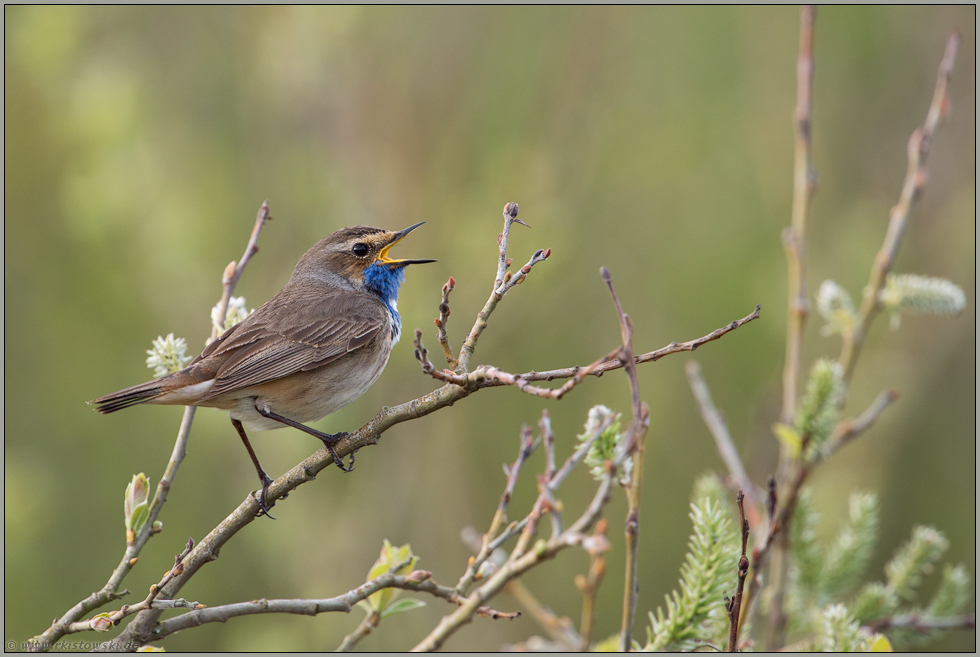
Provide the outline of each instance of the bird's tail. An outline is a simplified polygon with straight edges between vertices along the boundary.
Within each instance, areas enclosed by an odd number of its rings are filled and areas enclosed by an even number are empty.
[[[135,405],[152,401],[167,392],[161,380],[155,380],[118,391],[94,400],[88,403],[95,406],[95,410],[103,414],[107,414]]]

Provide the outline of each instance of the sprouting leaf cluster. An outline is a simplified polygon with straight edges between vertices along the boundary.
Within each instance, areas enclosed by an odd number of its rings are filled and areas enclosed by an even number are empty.
[[[691,504],[690,516],[694,531],[689,540],[688,551],[680,572],[680,592],[674,590],[666,599],[666,611],[658,607],[656,614],[649,612],[650,625],[647,630],[647,643],[642,649],[646,651],[681,650],[693,649],[716,637],[720,629],[727,625],[724,597],[726,592],[734,592],[740,540],[735,531],[730,506],[710,494],[712,487],[702,482],[699,486],[704,495]]]
[[[969,598],[969,575],[964,565],[945,567],[939,588],[927,606],[916,605],[917,590],[948,548],[948,542],[943,533],[931,527],[919,526],[914,528],[910,540],[900,547],[885,567],[885,581],[870,582],[859,587],[873,553],[879,519],[877,497],[870,493],[860,492],[850,495],[847,517],[834,538],[825,544],[816,538],[819,519],[808,490],[804,488],[801,492],[791,528],[792,569],[787,608],[794,629],[811,632],[817,639],[813,647],[820,650],[839,651],[870,650],[874,638],[871,629],[878,620],[896,617],[917,617],[923,619],[956,615],[962,612]],[[899,648],[907,648],[915,642],[936,638],[938,630],[922,634],[899,628],[883,630]]]

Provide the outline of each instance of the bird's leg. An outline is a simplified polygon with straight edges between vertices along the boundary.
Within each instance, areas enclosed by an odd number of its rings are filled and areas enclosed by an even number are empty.
[[[259,515],[265,515],[271,519],[275,519],[269,512],[269,508],[266,502],[267,493],[272,481],[264,471],[261,466],[248,439],[243,426],[239,420],[232,419],[231,422],[239,434],[247,450],[256,469],[261,485],[261,489],[258,499],[261,511]]]
[[[351,472],[354,468],[354,458],[352,453],[349,467],[345,466],[343,461],[337,454],[334,449],[334,445],[348,435],[345,431],[337,434],[326,434],[306,426],[300,423],[266,409],[261,409],[257,403],[255,406],[256,411],[266,418],[272,419],[307,433],[321,440],[332,456],[336,465],[344,472]]]

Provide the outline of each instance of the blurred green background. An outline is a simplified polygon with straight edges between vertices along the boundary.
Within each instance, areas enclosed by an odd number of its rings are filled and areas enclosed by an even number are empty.
[[[762,304],[762,318],[696,352],[755,481],[773,471],[785,331],[786,268],[779,232],[789,222],[798,12],[796,8],[313,8],[5,7],[5,639],[26,640],[106,580],[124,550],[123,493],[132,475],[143,470],[156,484],[170,453],[181,414],[177,407],[144,407],[103,418],[83,402],[151,377],[143,362],[152,338],[172,331],[200,351],[225,264],[241,255],[258,206],[268,198],[274,218],[237,290],[256,308],[284,285],[298,257],[321,237],[342,226],[362,223],[393,229],[429,222],[398,248],[403,257],[439,258],[438,264],[410,269],[399,304],[407,333],[421,326],[432,350],[440,285],[454,275],[450,340],[457,348],[490,290],[503,204],[515,200],[532,229],[514,228],[510,254],[521,263],[537,248],[551,247],[554,255],[499,305],[474,359],[516,372],[586,363],[619,344],[619,326],[597,268],[610,267],[642,352],[703,335]],[[886,387],[902,393],[873,430],[818,471],[812,483],[828,537],[835,531],[853,489],[879,490],[883,522],[869,577],[881,579],[883,565],[915,524],[933,524],[952,539],[947,560],[975,565],[975,7],[819,8],[816,23],[813,157],[820,181],[811,216],[809,290],[831,277],[859,297],[905,172],[907,137],[926,115],[946,37],[955,28],[964,32],[951,90],[953,112],[934,141],[928,184],[895,270],[946,277],[963,287],[970,302],[961,317],[907,317],[897,333],[877,321],[857,370],[846,413],[858,414]],[[487,527],[504,482],[499,466],[516,455],[520,426],[550,409],[564,459],[591,405],[630,406],[626,377],[619,373],[589,380],[560,402],[529,397],[512,388],[493,389],[386,433],[380,446],[359,452],[355,474],[329,471],[276,507],[277,521],[254,522],[180,593],[210,605],[267,597],[327,597],[359,584],[385,539],[411,546],[440,583],[454,584],[471,554],[458,537],[463,526]],[[690,529],[687,513],[691,483],[706,469],[723,467],[686,384],[683,353],[640,368],[641,393],[651,408],[642,522],[638,637],[643,637],[647,615],[675,585]],[[166,569],[189,535],[198,540],[256,487],[254,471],[224,412],[199,411],[185,460],[163,514],[164,532],[150,542],[125,584],[139,597]],[[260,616],[188,631],[164,641],[168,650],[332,650],[360,620],[359,612],[311,617]],[[385,374],[366,395],[316,426],[328,432],[356,428],[386,405],[430,391],[406,337],[394,350]],[[581,600],[571,578],[589,567],[586,554],[564,553],[524,579],[542,601],[578,622]],[[622,588],[622,494],[609,507],[613,548],[599,600],[598,639],[619,629]],[[366,650],[407,650],[450,608],[429,598],[427,608],[392,617],[359,646]],[[541,632],[528,617],[509,623],[477,619],[446,644],[450,650],[493,649]],[[299,432],[284,430],[253,437],[264,467],[276,477],[320,446]],[[806,326],[805,360],[838,355],[839,339],[820,337],[817,317]],[[561,491],[567,514],[578,513],[594,489],[582,472]],[[517,488],[511,517],[525,513],[534,498],[538,453]],[[959,631],[937,647],[972,651],[976,635]],[[504,594],[493,605],[508,611],[518,604]]]

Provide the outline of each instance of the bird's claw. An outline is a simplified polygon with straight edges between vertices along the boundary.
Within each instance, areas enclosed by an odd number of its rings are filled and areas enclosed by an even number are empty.
[[[327,449],[333,458],[334,463],[345,473],[353,471],[354,467],[354,453],[352,452],[350,456],[350,465],[346,467],[343,460],[335,451],[334,446],[341,440],[349,435],[345,432],[332,435],[324,435],[321,439]]]
[[[271,516],[270,509],[266,501],[269,488],[273,480],[267,476],[261,478],[262,487],[258,493],[257,500],[260,506],[260,510],[256,517],[266,516],[271,519],[275,520],[275,517]]]

